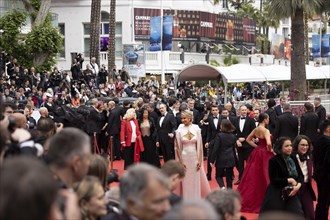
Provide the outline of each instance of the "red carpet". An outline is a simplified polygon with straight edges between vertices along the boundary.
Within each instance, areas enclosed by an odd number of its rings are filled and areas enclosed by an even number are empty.
[[[113,165],[113,169],[115,169],[119,172],[118,173],[120,177],[122,175],[124,171],[123,169],[124,165],[124,161],[122,160],[120,161],[114,161]],[[212,179],[213,180],[209,181],[212,191],[214,189],[218,189],[219,187],[214,177],[215,175],[215,170],[213,170],[212,175]],[[249,220],[254,220],[258,218],[258,214],[248,213],[242,213],[242,216],[246,217]],[[235,176],[235,180],[232,182],[236,182],[238,175],[238,173],[236,169],[234,169]],[[315,193],[317,193],[316,186],[315,182],[313,180],[313,186]],[[206,171],[206,160],[204,164],[204,168]],[[238,187],[234,185],[234,189],[236,189]],[[314,205],[315,207],[315,203],[314,201]],[[330,220],[330,216],[329,215],[329,218]],[[116,183],[113,184],[116,185]],[[330,215],[330,213],[328,214]]]

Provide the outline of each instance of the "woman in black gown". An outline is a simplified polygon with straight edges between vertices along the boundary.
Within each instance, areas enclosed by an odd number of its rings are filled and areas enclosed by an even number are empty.
[[[301,204],[297,195],[299,190],[301,187],[304,180],[304,177],[296,157],[291,154],[293,149],[291,139],[288,137],[281,137],[278,142],[276,148],[275,147],[276,156],[269,160],[269,168],[268,166],[270,183],[268,186],[260,211],[260,215],[268,211],[284,211],[294,213],[303,216]],[[292,186],[293,188],[287,197],[282,196],[285,194],[282,191],[285,186]]]
[[[160,164],[159,157],[157,152],[157,148],[156,144],[158,143],[157,132],[155,124],[151,117],[150,118],[149,113],[147,109],[141,109],[140,112],[140,117],[139,124],[141,132],[143,144],[144,146],[144,152],[141,152],[141,162],[145,162],[160,168]]]

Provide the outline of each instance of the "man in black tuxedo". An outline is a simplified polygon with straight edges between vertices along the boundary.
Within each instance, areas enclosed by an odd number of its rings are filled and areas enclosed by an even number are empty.
[[[210,164],[211,159],[210,161],[211,154],[213,150],[214,141],[216,136],[220,131],[221,116],[220,116],[218,107],[217,105],[213,105],[211,108],[211,113],[209,117],[208,118],[208,125],[207,136],[205,146],[205,148],[208,148],[208,155],[207,172],[207,176],[208,180],[211,180],[212,178],[212,168]]]
[[[101,131],[101,128],[99,124],[102,124],[100,123],[101,119],[101,116],[97,108],[96,107],[98,104],[98,100],[95,98],[94,97],[91,101],[91,105],[88,110],[89,110],[89,116],[88,114],[86,124],[88,125],[87,128],[87,132],[91,139],[91,146],[94,152],[94,149],[95,145],[94,140],[94,136],[96,136],[96,140],[98,140],[98,137]]]
[[[317,131],[319,127],[319,119],[318,115],[314,112],[314,106],[309,102],[304,103],[305,113],[301,116],[301,120],[300,133],[301,134],[305,135],[311,139],[313,144],[314,145],[317,138]]]
[[[324,106],[322,105],[321,104],[321,99],[319,97],[315,97],[314,102],[315,109],[315,113],[318,115],[319,119],[319,125],[321,125],[326,119],[326,110]]]
[[[274,109],[277,116],[281,115],[284,111],[283,109],[284,105],[285,103],[286,105],[286,99],[285,97],[281,97],[280,100],[280,104],[276,106],[275,107]]]
[[[275,141],[279,138],[283,136],[290,137],[292,141],[295,139],[298,134],[298,118],[292,114],[290,106],[290,104],[284,104],[283,107],[283,113],[277,118],[275,130],[273,140],[275,140]]]
[[[188,107],[191,112],[192,110],[193,116],[193,124],[195,124],[199,125],[200,119],[200,115],[198,110],[196,109],[195,108],[195,100],[191,98],[189,98],[188,101]]]
[[[254,120],[256,127],[259,125],[259,119],[260,113],[260,109],[254,109],[253,114],[254,112]]]
[[[147,105],[147,109],[149,113],[150,118],[155,122],[153,123],[157,123],[159,116],[157,113],[157,112],[154,111],[155,107],[154,103],[150,103]]]
[[[116,96],[113,100],[108,103],[110,112],[109,115],[108,120],[108,124],[106,134],[106,136],[110,135],[110,139],[112,136],[112,145],[113,143],[112,149],[114,160],[119,160],[121,159],[120,132],[121,124],[121,120],[123,116],[123,108],[119,106],[119,100]]]
[[[276,113],[274,109],[274,108],[276,104],[275,100],[273,99],[269,99],[267,103],[268,107],[268,109],[264,112],[267,113],[269,116],[269,123],[267,128],[268,128],[270,132],[274,137],[275,128],[277,117]]]
[[[247,161],[249,156],[253,150],[254,148],[247,143],[246,139],[251,132],[252,132],[254,128],[256,128],[254,119],[251,118],[247,116],[247,107],[244,105],[242,105],[239,110],[240,110],[240,117],[237,117],[236,121],[234,125],[236,129],[237,144],[238,160],[238,165],[239,177],[238,181],[234,183],[235,185],[239,184],[244,171],[244,165],[245,161]]]
[[[166,105],[162,103],[159,108],[160,111],[162,116],[158,119],[157,123],[156,123],[158,128],[157,131],[158,131],[159,145],[158,147],[161,147],[165,162],[171,159],[175,159],[174,150],[174,136],[177,126],[175,117],[171,114],[166,111],[167,107]]]

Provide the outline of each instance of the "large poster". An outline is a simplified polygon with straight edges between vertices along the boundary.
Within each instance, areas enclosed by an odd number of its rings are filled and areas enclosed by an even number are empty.
[[[131,77],[144,77],[146,76],[145,63],[145,45],[141,44],[124,44],[123,47],[123,64],[126,69]]]
[[[256,24],[254,20],[247,18],[236,17],[236,16],[225,14],[215,14],[206,12],[183,10],[169,10],[167,9],[163,11],[164,16],[173,16],[172,35],[173,40],[213,42],[220,43],[226,43],[239,45],[254,46],[256,41]],[[150,17],[156,16],[160,16],[160,9],[134,9],[135,15],[134,14],[135,26],[135,40],[142,40],[149,39],[150,35]]]
[[[291,39],[287,38],[285,40],[285,52],[284,50],[285,54],[285,59],[291,60]]]
[[[151,17],[150,20],[150,51],[160,51],[161,49],[161,17],[159,16],[155,17]]]
[[[321,52],[320,35],[312,35],[312,57],[315,58],[320,58]]]
[[[284,48],[285,46],[284,41],[284,37],[281,35],[277,34],[273,34],[271,44],[271,48],[270,53],[274,55],[275,59],[279,59],[284,58]]]
[[[151,17],[161,16],[161,10],[159,9],[136,8],[134,8],[134,29],[135,39],[142,40],[149,39],[150,35],[150,21]]]
[[[172,48],[172,41],[173,23],[173,16],[164,16],[163,19],[163,31],[162,46],[162,50],[171,50]]]
[[[329,57],[330,55],[330,34],[324,34],[322,35],[321,48],[321,57]]]

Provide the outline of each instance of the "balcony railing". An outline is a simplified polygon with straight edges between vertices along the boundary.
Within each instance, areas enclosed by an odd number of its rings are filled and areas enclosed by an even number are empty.
[[[146,51],[145,53],[146,67],[147,72],[160,72],[162,68],[162,62],[161,58],[163,57],[163,68],[165,72],[178,72],[187,66],[194,64],[206,64],[206,53],[192,53],[184,52],[184,62],[181,61],[182,56],[181,52],[163,51],[154,52]],[[263,55],[230,55],[233,57],[237,58],[240,63],[244,63],[254,65],[269,65],[275,63],[273,55]],[[223,59],[229,55],[223,54],[210,54],[209,59],[210,61],[213,60],[217,61],[220,65],[223,65]],[[108,61],[108,57],[107,52],[100,52],[100,64],[105,64],[107,67]],[[122,66],[122,59],[116,56],[116,63],[118,66]]]

